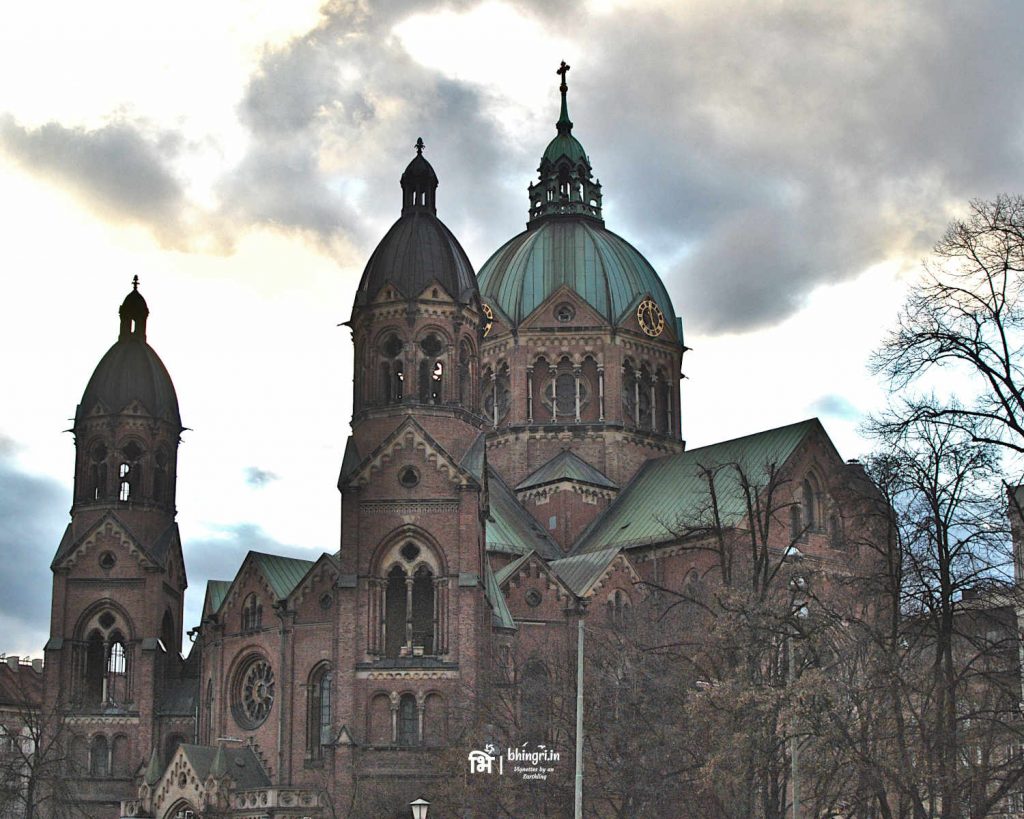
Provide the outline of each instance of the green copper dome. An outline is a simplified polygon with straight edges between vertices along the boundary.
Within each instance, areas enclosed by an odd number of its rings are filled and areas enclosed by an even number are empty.
[[[493,254],[479,271],[478,279],[482,300],[497,307],[516,327],[561,286],[566,286],[582,297],[611,325],[618,325],[633,311],[644,296],[650,295],[663,311],[668,326],[682,343],[681,332],[669,296],[658,274],[640,252],[625,240],[605,228],[600,222],[586,217],[570,216],[544,219],[509,241]]]
[[[540,181],[529,186],[530,208],[527,230],[507,242],[479,269],[478,280],[482,300],[499,310],[516,327],[561,286],[569,287],[593,307],[612,327],[622,323],[646,295],[652,297],[664,314],[668,328],[681,346],[683,332],[661,279],[643,255],[625,240],[605,228],[601,217],[601,184],[592,178],[592,167],[580,142],[571,133],[573,125],[567,111],[565,74],[570,68],[563,62],[561,68],[561,110],[556,137],[549,143],[539,166]]]

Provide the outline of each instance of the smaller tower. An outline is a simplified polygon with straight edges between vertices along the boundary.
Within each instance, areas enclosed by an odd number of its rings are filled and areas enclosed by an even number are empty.
[[[145,338],[149,310],[134,277],[132,289],[119,307],[120,327],[116,342],[99,361],[76,410],[73,429],[76,452],[71,519],[51,564],[54,578],[51,632],[46,648],[45,706],[74,717],[67,730],[74,776],[102,782],[84,791],[92,815],[104,815],[133,793],[132,776],[154,747],[163,747],[171,738],[192,736],[191,724],[181,724],[181,716],[161,713],[162,702],[187,700],[189,681],[182,679],[181,650],[183,596],[187,583],[175,516],[176,468],[181,422],[176,394],[168,371]]]

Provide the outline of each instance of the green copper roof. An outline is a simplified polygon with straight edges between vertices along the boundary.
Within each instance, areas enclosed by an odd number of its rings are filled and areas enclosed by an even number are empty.
[[[543,159],[549,162],[554,163],[563,156],[575,164],[583,163],[590,165],[589,159],[581,143],[569,133],[559,133],[548,145],[543,155]]]
[[[604,572],[620,550],[615,547],[576,555],[552,561],[550,565],[560,579],[578,596],[585,595],[592,585]]]
[[[495,574],[491,568],[489,561],[485,561],[485,592],[492,608],[492,622],[496,627],[511,629],[517,628],[507,604],[506,599],[497,582]]]
[[[822,428],[816,418],[790,425],[648,461],[607,511],[584,532],[572,553],[577,554],[677,540],[682,530],[708,523],[709,491],[704,469],[715,470],[715,484],[721,522],[726,525],[737,525],[745,518],[746,509],[742,487],[738,479],[740,471],[751,481],[764,482],[769,464],[779,468],[787,461],[800,442],[813,430]]]
[[[587,217],[570,216],[551,218],[541,221],[509,241],[493,254],[479,271],[479,283],[482,299],[498,307],[516,327],[561,286],[565,285],[583,298],[611,325],[617,325],[630,313],[644,296],[650,295],[664,312],[668,326],[676,333],[678,327],[671,300],[659,276],[644,256],[628,242]]]
[[[554,457],[517,485],[517,491],[565,480],[574,481],[607,488],[618,489],[617,485],[597,469],[569,450],[564,450]]]
[[[519,556],[496,571],[495,576],[496,581],[499,586],[505,583],[508,578],[517,572],[522,565],[527,561],[534,552],[532,550]]]
[[[302,580],[313,565],[314,561],[286,557],[257,552],[250,552],[252,556],[260,566],[276,597],[282,599],[288,596]]]
[[[215,580],[209,580],[207,584],[207,595],[210,602],[210,607],[212,612],[218,611],[232,585],[231,581]]]
[[[486,525],[486,546],[489,551],[517,554],[526,554],[536,550],[543,558],[550,559],[561,556],[562,551],[528,512],[519,503],[509,488],[493,470],[488,469],[490,516]]]

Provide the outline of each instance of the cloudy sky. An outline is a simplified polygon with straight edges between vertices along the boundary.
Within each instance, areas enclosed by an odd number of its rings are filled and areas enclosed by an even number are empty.
[[[15,4],[6,10],[0,36],[0,208],[3,212],[0,389],[0,650],[38,656],[48,627],[49,563],[68,518],[73,458],[69,422],[90,372],[117,335],[117,308],[137,273],[151,310],[148,338],[174,376],[186,431],[180,457],[178,504],[190,580],[187,623],[194,626],[207,577],[230,578],[248,548],[312,555],[337,548],[339,510],[335,484],[350,415],[351,347],[344,322],[365,260],[400,209],[398,178],[421,135],[440,178],[439,212],[477,265],[525,225],[529,184],[557,119],[557,64],[569,61],[570,112],[604,189],[606,224],[641,249],[661,273],[687,328],[683,433],[692,447],[818,414],[847,458],[867,451],[856,424],[883,396],[864,368],[931,245],[968,199],[1024,190],[1022,6],[1016,3],[866,2],[518,2],[220,1],[152,4],[112,0],[102,3]]]

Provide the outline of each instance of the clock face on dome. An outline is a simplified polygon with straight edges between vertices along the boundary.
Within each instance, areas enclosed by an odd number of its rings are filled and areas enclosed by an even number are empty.
[[[637,319],[640,327],[644,333],[651,337],[657,337],[662,333],[665,325],[664,315],[662,311],[654,301],[650,299],[645,299],[639,305],[637,309]]]
[[[483,326],[483,336],[487,336],[490,332],[493,326],[494,313],[492,309],[488,304],[484,303],[480,306],[485,319]]]

